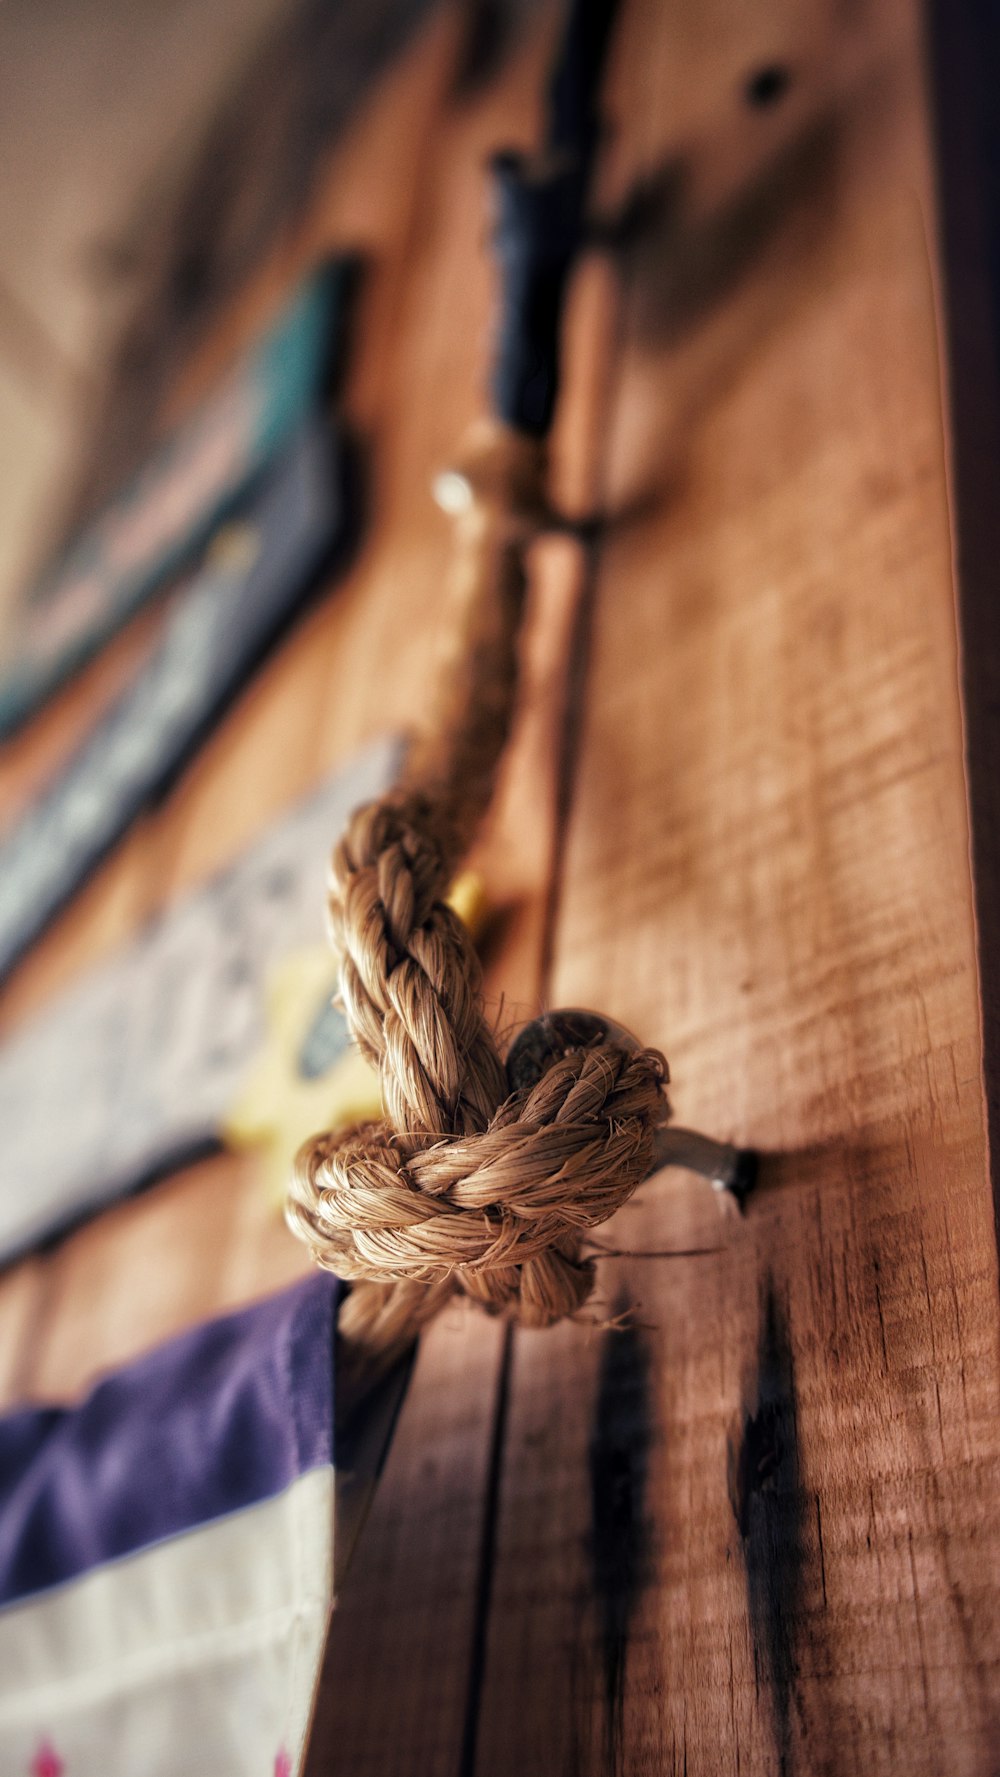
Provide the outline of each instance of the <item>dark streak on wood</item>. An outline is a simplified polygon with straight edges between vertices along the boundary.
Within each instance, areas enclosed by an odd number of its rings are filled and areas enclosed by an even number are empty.
[[[476,96],[501,77],[532,16],[531,0],[467,0],[464,17],[464,38],[459,52],[452,88],[453,97],[460,100],[467,100]]]
[[[997,890],[1000,879],[1000,779],[995,764],[1000,744],[1000,631],[996,607],[996,564],[1000,538],[1000,507],[995,496],[1000,463],[1000,120],[996,100],[1000,69],[1000,20],[995,7],[967,0],[927,0],[929,51],[926,62],[934,114],[943,294],[943,348],[948,386],[950,482],[965,738],[983,1034],[985,1093],[996,1228],[1000,1235],[1000,925]]]
[[[882,1354],[885,1375],[889,1375],[889,1364],[884,1315],[880,1285],[880,1260],[877,1254],[873,1254],[872,1263],[874,1278],[875,1298],[879,1323]]]
[[[652,1530],[645,1503],[653,1413],[648,1349],[636,1325],[627,1324],[605,1336],[599,1373],[593,1430],[589,1448],[589,1473],[592,1535],[590,1551],[594,1594],[599,1618],[605,1701],[605,1769],[610,1773],[622,1769],[625,1679],[629,1634],[636,1601],[649,1573]],[[630,1304],[619,1299],[616,1314],[627,1314]]]
[[[476,1584],[476,1595],[463,1732],[457,1777],[474,1777],[480,1708],[486,1663],[486,1641],[491,1608],[502,1471],[509,1403],[514,1331],[512,1324],[506,1326],[499,1372],[482,1519],[482,1538]]]
[[[687,191],[695,168],[682,158],[671,157],[645,175],[628,195],[618,215],[610,222],[610,243],[618,247],[622,275],[633,293],[629,317],[637,339],[648,350],[677,349],[731,298],[782,233],[806,255],[821,241],[825,208],[830,202],[844,120],[832,109],[810,120],[737,190],[705,216],[691,215]]]
[[[758,1348],[755,1408],[746,1415],[739,1447],[730,1453],[732,1506],[744,1548],[750,1628],[754,1639],[756,1671],[770,1684],[774,1711],[776,1746],[782,1777],[793,1771],[793,1719],[797,1710],[796,1689],[798,1673],[796,1638],[802,1615],[806,1501],[801,1482],[792,1344],[785,1309],[769,1276],[765,1284]]]
[[[556,767],[552,865],[547,888],[540,954],[540,979],[546,991],[551,978],[553,953],[564,885],[565,843],[573,801],[583,719],[586,706],[586,695],[596,581],[596,550],[591,543],[585,546],[580,588],[570,639],[565,675],[565,696],[563,718],[560,726]]]

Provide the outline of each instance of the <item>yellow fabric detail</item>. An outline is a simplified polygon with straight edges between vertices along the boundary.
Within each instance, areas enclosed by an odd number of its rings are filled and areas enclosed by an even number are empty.
[[[299,1056],[323,1005],[331,1000],[337,991],[336,967],[328,949],[320,945],[292,952],[273,972],[267,986],[265,1012],[267,1034],[264,1046],[222,1125],[222,1137],[227,1146],[237,1150],[258,1149],[263,1182],[278,1214],[282,1211],[289,1170],[296,1151],[316,1130],[345,1127],[382,1116],[382,1103],[377,1075],[352,1046],[324,1073],[309,1079],[299,1071]],[[447,899],[474,936],[483,924],[487,908],[484,886],[477,874],[465,871],[457,878]]]

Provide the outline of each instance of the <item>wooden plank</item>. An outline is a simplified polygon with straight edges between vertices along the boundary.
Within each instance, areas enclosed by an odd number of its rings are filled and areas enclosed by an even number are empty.
[[[504,1329],[459,1306],[447,1312],[422,1340],[414,1375],[369,1519],[333,1614],[306,1773],[313,1777],[341,1767],[360,1773],[392,1772],[397,1777],[449,1777],[456,1771],[465,1728],[469,1674],[491,1458],[490,1430],[501,1374]]]
[[[210,120],[265,37],[274,37],[287,7],[274,0],[225,0],[191,9],[72,4],[41,12],[16,2],[0,18],[0,240],[0,631],[59,539],[85,443],[87,472],[94,474],[94,439],[86,436],[113,339],[134,303],[138,216],[151,232],[199,156]],[[191,31],[196,19],[198,50],[191,54]],[[146,401],[146,426],[156,417]]]
[[[26,1378],[34,1363],[37,1344],[45,1326],[50,1298],[48,1269],[44,1258],[36,1257],[22,1262],[0,1287],[0,1408],[24,1399]]]
[[[58,5],[44,14],[15,0],[0,22],[0,148],[6,175],[0,199],[0,280],[48,343],[45,357],[87,374],[97,371],[109,345],[109,318],[125,306],[128,281],[101,276],[102,258],[126,252],[137,215],[155,199],[161,214],[172,189],[188,172],[218,108],[251,59],[275,36],[288,9],[285,0],[214,0],[206,5],[140,11],[128,5]]]
[[[434,0],[370,0],[331,7],[281,1],[252,53],[184,154],[175,153],[124,225],[97,246],[95,271],[105,304],[114,303],[125,326],[108,328],[114,361],[98,410],[92,417],[93,448],[81,468],[69,517],[76,524],[104,503],[148,450],[161,409],[194,354],[242,296],[277,239],[300,235],[303,220],[323,207],[322,173],[331,144],[349,132],[373,93],[432,16],[445,10]],[[412,162],[395,167],[398,185],[405,192]],[[182,38],[191,35],[181,7],[172,25]],[[390,189],[373,214],[392,212],[394,196]]]
[[[563,427],[564,485],[586,504],[593,439],[605,442],[608,502],[623,515],[599,557],[589,682],[568,832],[548,998],[601,1005],[670,1050],[678,1115],[766,1148],[765,1186],[744,1225],[722,1221],[702,1186],[657,1180],[608,1237],[649,1256],[603,1268],[605,1300],[634,1306],[639,1324],[613,1339],[572,1328],[514,1339],[509,1376],[497,1327],[458,1313],[428,1335],[384,1483],[334,1624],[311,1764],[375,1771],[920,1770],[987,1771],[995,1738],[996,1267],[984,1182],[975,991],[927,243],[912,192],[925,178],[926,131],[910,12],[858,10],[852,30],[817,6],[736,21],[722,4],[672,14],[637,2],[624,22],[609,206],[641,179],[666,202],[631,248],[621,377],[606,425],[590,388]],[[347,581],[300,631],[143,837],[28,966],[12,1017],[165,895],[182,892],[385,718],[419,716],[449,535],[426,498],[427,480],[476,409],[492,280],[482,249],[482,152],[530,125],[539,61],[524,61],[489,98],[435,121],[449,53],[444,39],[398,73],[335,163],[310,226],[274,259],[219,352],[313,252],[364,231],[382,254],[350,400],[379,437],[373,465],[380,520]],[[270,1288],[300,1264],[240,1162],[191,1170],[0,1285],[10,1390],[61,1395],[180,1324]],[[541,551],[525,710],[482,859],[497,903],[489,979],[507,1020],[535,1008],[544,953],[566,662],[588,638],[576,558],[565,542]],[[743,107],[747,79],[781,51],[793,74],[785,99],[766,112]],[[488,1505],[500,1482],[495,1573]],[[580,336],[603,330],[601,292]]]
[[[515,1338],[476,1772],[993,1772],[998,1733],[997,1266],[984,1150],[979,1030],[926,194],[927,126],[915,8],[864,12],[851,54],[823,62],[821,30],[800,8],[797,106],[741,191],[726,181],[741,161],[735,103],[751,26],[719,6],[686,10],[676,32],[660,8],[636,3],[628,11],[619,78],[641,120],[619,176],[673,166],[680,196],[629,262],[620,384],[607,427],[610,502],[629,513],[600,554],[589,681],[556,933],[551,1001],[599,1006],[669,1051],[677,1117],[762,1149],[763,1184],[744,1221],[722,1215],[704,1187],[679,1175],[651,1182],[607,1234],[637,1256],[601,1267],[606,1308],[634,1316],[627,1332],[600,1337],[577,1327]]]

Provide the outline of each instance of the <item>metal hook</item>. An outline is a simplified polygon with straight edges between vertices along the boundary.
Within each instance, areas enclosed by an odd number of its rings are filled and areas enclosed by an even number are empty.
[[[542,1014],[520,1030],[507,1056],[506,1067],[510,1091],[530,1090],[553,1063],[570,1050],[613,1042],[635,1051],[642,1047],[638,1037],[606,1016],[579,1008],[565,1008]],[[756,1181],[757,1157],[755,1151],[716,1141],[693,1130],[666,1125],[656,1131],[654,1161],[648,1177],[668,1166],[681,1167],[703,1176],[717,1192],[732,1195],[741,1205]]]

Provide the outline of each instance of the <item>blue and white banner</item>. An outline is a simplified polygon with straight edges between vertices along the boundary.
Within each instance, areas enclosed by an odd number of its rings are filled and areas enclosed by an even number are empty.
[[[291,1777],[299,1771],[334,1589],[334,1344],[339,1282],[316,1274],[283,1294],[184,1334],[102,1381],[82,1404],[66,1408],[26,1408],[0,1419],[0,1771],[11,1777],[175,1777],[188,1772],[214,1777]]]
[[[258,1078],[261,1063],[274,1053],[276,1071],[292,1085],[308,1077],[317,1090],[304,1108],[310,1121],[280,1158],[282,1179],[298,1141],[330,1120],[322,1087],[348,1045],[347,1024],[330,1006],[337,973],[323,930],[326,862],[330,846],[353,808],[386,790],[403,756],[399,739],[375,740],[264,831],[232,865],[158,913],[129,944],[85,973],[0,1045],[0,1258],[6,1260],[224,1143],[232,1109],[250,1088],[263,1105],[268,1086]],[[291,970],[297,977],[289,1031],[272,1029],[271,1003]]]

